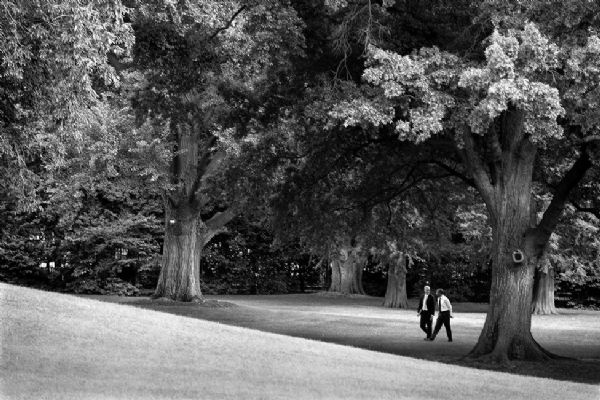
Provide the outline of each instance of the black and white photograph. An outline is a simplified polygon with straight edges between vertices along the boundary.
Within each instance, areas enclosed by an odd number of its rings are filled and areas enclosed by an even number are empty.
[[[600,400],[600,0],[0,0],[0,400],[130,400],[229,399]]]

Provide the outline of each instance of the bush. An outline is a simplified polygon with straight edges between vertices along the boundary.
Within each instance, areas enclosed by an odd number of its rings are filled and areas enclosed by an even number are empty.
[[[113,294],[121,296],[135,296],[139,295],[139,289],[128,282],[123,281],[118,278],[110,278],[103,282],[103,288],[106,294]]]
[[[564,300],[560,304],[557,300],[557,305],[572,308],[583,308],[596,309],[600,308],[600,266],[595,264],[590,263],[588,264],[580,264],[573,268],[568,268],[566,271],[559,274],[556,279],[556,297]]]
[[[201,278],[203,294],[269,294],[288,293],[292,291],[301,291],[318,283],[319,271],[311,267],[318,261],[313,259],[309,267],[309,257],[301,253],[298,248],[292,246],[284,248],[275,247],[272,234],[262,227],[241,219],[233,222],[229,228],[229,233],[220,235],[214,238],[204,251],[201,263]]]
[[[131,284],[118,278],[109,278],[104,280],[98,279],[88,279],[84,278],[69,282],[66,286],[66,291],[78,294],[97,294],[108,295],[131,296],[139,295],[139,289]]]

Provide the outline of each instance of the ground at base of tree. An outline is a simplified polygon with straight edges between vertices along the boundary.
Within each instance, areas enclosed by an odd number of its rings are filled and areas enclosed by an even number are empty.
[[[492,365],[462,358],[474,347],[483,326],[487,304],[477,303],[454,303],[455,318],[451,319],[454,341],[448,344],[443,327],[434,342],[424,341],[416,311],[417,305],[414,299],[410,300],[411,310],[389,309],[381,307],[383,299],[361,295],[357,296],[324,295],[320,292],[315,294],[207,296],[210,300],[236,304],[237,307],[226,309],[209,309],[191,306],[184,303],[156,305],[149,305],[145,299],[113,296],[91,296],[105,301],[122,302],[171,313],[265,331],[335,343],[388,353],[465,366],[532,376],[594,384],[600,384],[600,312],[588,310],[559,309],[560,315],[533,316],[532,331],[535,339],[545,348],[556,354],[575,359],[546,362],[513,362],[509,365]]]
[[[0,397],[14,399],[54,398],[67,399],[90,399],[113,398],[129,399],[232,398],[348,399],[357,398],[396,399],[427,398],[464,399],[595,399],[599,389],[594,385],[520,376],[460,367],[449,368],[444,364],[242,328],[127,306],[96,301],[79,297],[0,284],[0,306],[2,349],[0,372]]]
[[[153,298],[150,297],[137,300],[135,303],[136,306],[144,306],[150,308],[155,307],[166,306],[170,307],[174,306],[179,307],[197,307],[216,308],[220,308],[237,307],[237,305],[233,303],[225,301],[221,301],[213,299],[207,299],[205,298],[200,301],[186,302],[176,301],[165,297]],[[115,301],[118,303],[121,301]]]

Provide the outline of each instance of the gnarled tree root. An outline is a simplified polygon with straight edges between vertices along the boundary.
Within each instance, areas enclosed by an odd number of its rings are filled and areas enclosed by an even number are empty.
[[[567,360],[571,358],[561,356],[544,349],[530,334],[524,338],[515,338],[512,340],[505,340],[499,339],[493,344],[480,341],[470,353],[465,356],[465,360],[476,360],[485,363],[490,364],[509,365],[511,361],[536,361]]]

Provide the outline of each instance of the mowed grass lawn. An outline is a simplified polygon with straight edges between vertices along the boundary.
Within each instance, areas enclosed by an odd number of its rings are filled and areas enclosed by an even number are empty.
[[[537,341],[547,349],[559,355],[576,359],[542,363],[516,362],[508,366],[492,366],[463,359],[476,343],[484,323],[487,304],[467,303],[454,303],[454,317],[451,321],[453,332],[453,343],[447,343],[444,327],[434,342],[423,341],[424,334],[419,327],[419,320],[416,314],[416,299],[410,299],[410,310],[381,308],[382,298],[363,296],[338,296],[327,293],[307,294],[236,296],[206,296],[211,302],[220,301],[223,305],[232,304],[236,307],[202,307],[197,305],[173,302],[157,302],[144,298],[130,298],[114,296],[88,296],[100,300],[123,303],[170,313],[275,333],[335,343],[388,353],[472,367],[490,369],[518,374],[596,384],[600,384],[600,311],[560,309],[560,315],[533,316],[532,331]]]
[[[288,398],[293,399],[337,398],[394,399],[599,399],[600,387],[595,384],[561,381],[469,368],[391,354],[254,330],[124,305],[0,284],[1,351],[0,372],[0,397],[11,399],[181,399],[215,399],[219,398],[248,399]],[[312,331],[311,325],[321,325],[325,336],[344,329],[353,329],[352,321],[361,322],[355,329],[372,332],[374,337],[388,331],[387,323],[395,323],[395,338],[422,346],[420,334],[405,329],[415,324],[416,315],[409,324],[407,311],[381,310],[372,299],[335,299],[314,295],[303,296],[244,297],[226,300],[238,303],[236,307],[216,308],[168,303],[155,303],[142,299],[125,299],[140,306],[214,317],[224,314],[231,324],[235,319],[248,325],[250,321],[271,321],[282,328],[297,319],[299,330]],[[455,327],[458,336],[469,331],[457,322],[471,314],[457,314]],[[428,343],[442,351],[455,343],[441,342]]]

